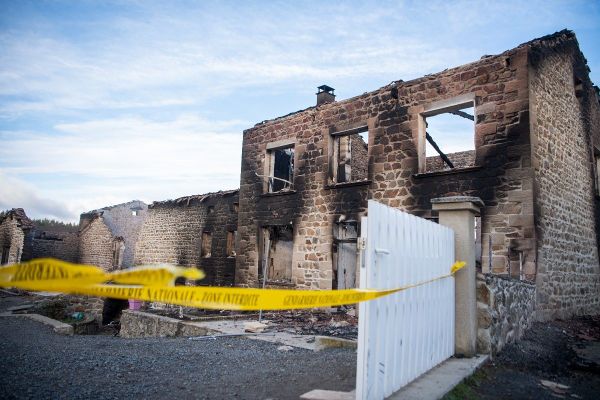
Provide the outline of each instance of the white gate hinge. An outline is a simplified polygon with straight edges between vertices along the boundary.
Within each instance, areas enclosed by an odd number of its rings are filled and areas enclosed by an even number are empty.
[[[360,237],[359,239],[358,237],[357,246],[359,251],[363,251],[366,250],[367,245],[367,241],[366,238],[362,237]]]

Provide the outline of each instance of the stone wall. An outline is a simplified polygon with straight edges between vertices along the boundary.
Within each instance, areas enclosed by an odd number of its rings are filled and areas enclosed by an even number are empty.
[[[61,320],[67,319],[74,313],[79,312],[83,312],[92,316],[100,325],[102,321],[102,315],[104,300],[98,297],[67,295],[62,294],[55,296],[38,296],[34,302],[34,311],[54,319]]]
[[[536,288],[534,284],[490,274],[484,275],[479,273],[477,277],[477,318],[478,322],[477,343],[477,352],[482,353],[488,353],[495,354],[501,351],[505,345],[520,339],[533,322],[535,309],[535,296]]]
[[[600,112],[596,95],[588,76],[585,60],[579,50],[574,35],[564,35],[543,42],[531,49],[531,68],[530,77],[532,117],[533,162],[535,173],[537,248],[537,294],[538,318],[545,319],[600,312],[600,268],[598,254],[598,229],[597,224],[598,200],[595,195],[593,145],[600,149]],[[576,94],[575,80],[581,80],[581,93]]]
[[[124,246],[120,268],[128,268],[134,266],[134,260],[135,248],[141,228],[147,215],[148,206],[143,202],[138,200],[134,200],[129,202],[102,208],[82,214],[80,220],[80,229],[83,230],[87,224],[93,220],[96,215],[101,215],[105,224],[110,231],[113,238],[122,238]],[[82,242],[84,247],[88,245],[88,241]],[[110,253],[112,258],[112,248]]]
[[[299,288],[331,289],[333,280],[332,262],[333,230],[335,221],[357,219],[366,212],[367,199],[372,199],[423,217],[432,217],[430,199],[437,197],[460,195],[480,197],[486,204],[482,212],[483,255],[482,262],[485,271],[503,274],[519,265],[519,254],[510,250],[518,240],[534,239],[531,155],[529,141],[528,71],[527,66],[528,44],[495,56],[487,56],[476,62],[406,82],[395,82],[383,88],[346,100],[313,107],[279,118],[263,122],[244,132],[240,189],[240,208],[239,219],[240,251],[236,272],[236,284],[255,287],[259,282],[259,233],[264,226],[294,224],[294,248],[292,264],[292,284]],[[475,163],[474,167],[429,173],[419,173],[419,156],[424,163],[420,148],[425,139],[419,137],[420,118],[425,109],[444,101],[469,97],[475,102]],[[356,129],[366,125],[369,131],[368,165],[368,180],[360,183],[332,185],[328,180],[331,171],[332,133]],[[264,173],[268,146],[283,142],[295,144],[294,190],[281,193],[264,193]],[[531,279],[535,273],[534,250],[525,250],[525,275]]]
[[[86,225],[80,233],[79,252],[79,262],[83,264],[95,265],[102,268],[107,271],[115,270],[115,266],[113,265],[115,240],[114,236],[106,224],[102,216],[96,216]]]
[[[352,181],[366,180],[368,177],[368,165],[369,161],[368,154],[368,145],[363,139],[360,135],[356,134],[351,137],[352,144],[351,167]]]
[[[237,231],[237,214],[238,190],[185,197],[178,199],[153,203],[149,208],[147,217],[138,239],[135,257],[135,265],[162,263],[167,263],[185,266],[193,266],[202,268],[207,276],[199,284],[218,285],[233,285],[235,270],[235,255],[227,256],[227,231]],[[212,238],[210,257],[201,257],[202,233],[209,232]]]
[[[12,209],[0,219],[0,261],[4,261],[4,264],[12,264],[20,262],[24,251],[26,235],[28,236],[33,226],[23,209]]]
[[[40,231],[36,230],[31,241],[31,259],[49,257],[75,263],[78,262],[78,255],[79,237],[77,232],[62,232]]]
[[[470,151],[465,151],[445,154],[455,167],[456,168],[463,168],[470,167],[474,166],[475,162],[475,150],[468,150]],[[440,156],[430,156],[426,158],[426,171],[431,172],[445,170],[450,170],[450,167],[444,162]]]
[[[121,326],[119,336],[125,338],[152,337],[191,337],[212,335],[210,334],[220,333],[203,326],[196,322],[184,321],[164,316],[137,311],[129,310],[124,310],[121,317],[120,322]]]

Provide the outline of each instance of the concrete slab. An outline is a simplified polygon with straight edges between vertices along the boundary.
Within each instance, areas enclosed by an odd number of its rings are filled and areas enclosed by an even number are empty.
[[[301,399],[316,400],[355,400],[355,391],[347,392],[335,391],[315,389],[300,396]]]
[[[450,358],[441,364],[420,377],[399,391],[393,394],[386,400],[436,400],[440,399],[466,378],[471,375],[489,359],[488,354],[471,358]],[[344,392],[315,389],[300,396],[301,399],[320,400],[355,400],[355,391],[349,392]]]
[[[297,335],[284,331],[278,332],[276,329],[272,330],[275,324],[267,324],[269,328],[265,331],[270,334],[252,336],[246,335],[250,339],[259,340],[316,351],[318,350],[314,336],[304,335]],[[244,327],[249,322],[256,322],[256,320],[219,320],[215,321],[194,322],[192,323],[224,334],[245,334]]]
[[[356,350],[358,344],[356,340],[352,340],[334,337],[322,336],[315,336],[315,350],[318,351],[323,349],[332,348],[347,348]]]
[[[388,400],[436,400],[440,399],[457,385],[472,374],[489,359],[489,355],[481,355],[471,358],[451,358],[426,373],[388,398]]]
[[[28,318],[52,327],[54,332],[63,335],[74,335],[74,328],[70,325],[47,317],[42,315],[36,314],[11,314],[9,315],[3,314],[2,317],[21,317]]]
[[[356,349],[357,345],[356,341],[331,337],[307,335],[299,335],[282,330],[278,331],[276,324],[266,322],[267,328],[265,331],[269,334],[261,334],[254,336],[246,335],[249,339],[266,341],[315,351],[319,351],[328,348],[345,348]],[[221,320],[197,322],[190,323],[224,334],[244,334],[248,323],[253,322],[257,320]]]
[[[27,304],[23,304],[7,308],[7,311],[13,312],[17,311],[21,311],[29,309],[33,307],[34,305],[35,304],[28,303]]]

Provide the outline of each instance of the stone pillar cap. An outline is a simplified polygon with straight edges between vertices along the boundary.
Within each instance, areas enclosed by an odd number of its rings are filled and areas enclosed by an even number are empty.
[[[450,196],[448,197],[443,197],[431,199],[431,202],[433,206],[433,210],[441,211],[442,210],[471,210],[478,213],[480,208],[484,206],[484,202],[478,197],[468,196]]]

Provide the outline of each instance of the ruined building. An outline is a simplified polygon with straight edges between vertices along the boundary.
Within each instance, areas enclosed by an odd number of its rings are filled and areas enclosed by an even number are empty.
[[[572,32],[563,31],[521,45],[502,54],[483,57],[478,61],[406,82],[396,81],[380,89],[338,102],[331,87],[319,87],[317,106],[258,124],[244,131],[239,202],[239,253],[237,258],[236,283],[243,286],[259,286],[264,270],[268,286],[320,289],[352,287],[356,285],[356,239],[360,232],[360,217],[366,213],[367,198],[434,220],[430,199],[456,195],[477,196],[485,202],[478,223],[478,257],[481,292],[511,290],[523,294],[521,315],[534,305],[539,319],[600,311],[600,269],[598,255],[600,212],[598,165],[600,158],[600,110],[598,90],[589,80],[587,63]],[[462,138],[463,148],[454,147],[448,137]]]
[[[22,258],[27,256],[27,250],[23,250],[28,247],[27,243],[31,240],[31,231],[34,227],[32,222],[27,216],[22,208],[14,208],[0,215],[0,265],[6,265],[20,262]]]
[[[112,270],[132,267],[134,263],[135,246],[142,226],[147,215],[147,206],[143,201],[136,200],[129,202],[91,211],[81,214],[79,228],[79,262],[83,264],[96,265],[108,271]]]
[[[135,265],[141,265],[161,263],[168,263],[183,266],[191,266],[203,268],[207,278],[197,283],[203,285],[233,285],[234,279],[237,233],[238,191],[233,190],[184,197],[172,200],[154,202],[148,209],[148,214],[137,241],[135,256]]]
[[[56,224],[53,226],[39,226],[37,223],[33,230],[29,243],[30,244],[27,256],[23,256],[22,261],[26,261],[30,259],[42,258],[47,257],[54,258],[70,262],[78,262],[78,256],[79,239],[77,226],[62,225]]]

